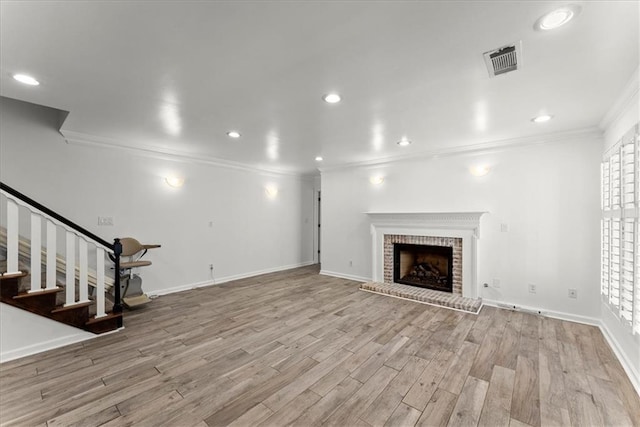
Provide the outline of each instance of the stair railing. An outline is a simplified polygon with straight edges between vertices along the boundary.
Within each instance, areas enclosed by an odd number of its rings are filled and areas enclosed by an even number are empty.
[[[39,292],[57,288],[57,228],[61,227],[65,235],[65,247],[66,251],[65,262],[65,307],[91,302],[89,298],[89,257],[90,249],[96,252],[95,277],[90,278],[95,285],[96,319],[107,316],[105,305],[105,256],[109,255],[115,261],[114,288],[114,303],[112,311],[115,314],[122,313],[120,286],[119,264],[122,246],[118,238],[114,239],[114,243],[110,243],[34,200],[5,184],[0,181],[0,195],[6,199],[6,236],[7,266],[5,274],[19,273],[20,207],[26,208],[30,215],[30,270],[31,280],[29,292]],[[42,228],[44,222],[46,229],[46,261],[42,261]],[[41,264],[46,264],[45,287],[42,286]],[[75,293],[76,271],[78,269],[79,295]],[[120,316],[118,327],[122,327],[122,320]],[[79,265],[76,269],[76,254]]]

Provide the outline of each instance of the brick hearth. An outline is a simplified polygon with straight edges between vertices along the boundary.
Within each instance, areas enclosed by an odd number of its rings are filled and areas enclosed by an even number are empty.
[[[408,285],[393,283],[387,283],[369,282],[361,285],[360,289],[366,291],[412,300],[419,302],[465,311],[476,314],[478,313],[482,305],[481,300],[462,297],[461,295],[452,295],[451,293],[432,290]]]

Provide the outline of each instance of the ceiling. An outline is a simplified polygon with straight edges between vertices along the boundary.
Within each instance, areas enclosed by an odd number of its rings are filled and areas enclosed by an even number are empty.
[[[461,150],[498,142],[509,143],[557,134],[594,130],[628,82],[639,63],[639,1],[584,1],[580,15],[564,27],[546,32],[534,30],[534,22],[542,15],[567,2],[545,1],[368,2],[364,1],[130,1],[124,2],[90,1],[0,1],[0,95],[69,111],[61,130],[70,140],[117,145],[269,170],[296,173],[313,173],[318,168]],[[489,79],[482,53],[521,40],[524,66],[515,72]],[[31,74],[42,83],[38,87],[26,86],[11,78],[18,72]],[[326,104],[321,96],[336,91],[344,98],[339,104]],[[535,124],[530,119],[543,112],[555,117],[545,124]],[[232,129],[241,132],[240,139],[230,139],[226,133]],[[396,144],[404,136],[414,143],[405,148]]]

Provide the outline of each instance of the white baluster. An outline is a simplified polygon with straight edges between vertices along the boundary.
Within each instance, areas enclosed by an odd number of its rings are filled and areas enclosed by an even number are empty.
[[[18,257],[19,245],[19,209],[17,204],[13,200],[9,199],[7,201],[7,273],[19,273]]]
[[[75,304],[75,240],[76,235],[68,231],[66,233],[66,299],[65,306],[71,305]]]
[[[89,302],[88,293],[88,250],[87,241],[82,238],[79,238],[79,302]]]
[[[42,248],[41,237],[41,219],[40,215],[31,212],[31,264],[30,268],[31,280],[31,287],[30,292],[42,291],[41,276],[41,252]]]
[[[96,306],[97,312],[95,317],[98,318],[106,316],[105,309],[105,262],[104,258],[105,256],[105,252],[103,248],[97,246],[96,252],[97,256],[96,269]]]
[[[46,260],[46,289],[55,289],[57,286],[57,265],[56,267],[57,259],[56,227],[56,226],[51,220],[47,220],[46,230],[47,234],[46,241],[47,239]]]

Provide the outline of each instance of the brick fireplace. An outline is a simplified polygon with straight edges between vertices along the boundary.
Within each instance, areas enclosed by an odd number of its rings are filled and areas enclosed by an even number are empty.
[[[394,283],[394,244],[409,244],[434,246],[452,248],[452,288],[451,293],[455,296],[470,298],[476,298],[481,294],[477,274],[477,241],[480,237],[480,217],[486,212],[460,212],[438,213],[421,212],[405,213],[385,213],[371,212],[367,214],[371,220],[373,281],[384,283]]]
[[[443,237],[384,234],[384,283],[400,283],[453,293],[462,296],[462,239],[454,237]],[[439,283],[435,279],[433,284],[428,280],[406,278],[411,275],[410,268],[419,267],[427,261],[429,253],[440,253],[442,259],[447,253],[447,263],[440,261],[438,265],[433,265],[439,261],[427,262],[438,271],[438,276],[448,276],[449,283]],[[415,256],[404,265],[401,260],[403,249],[407,252],[414,252],[427,254],[421,258],[419,255]],[[428,276],[430,272],[425,272],[423,276]],[[448,253],[451,254],[449,263]]]

